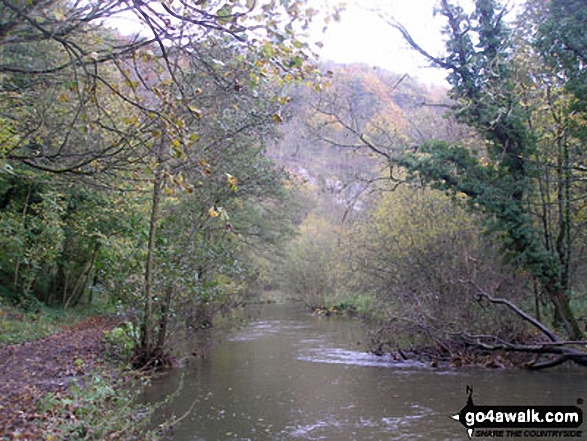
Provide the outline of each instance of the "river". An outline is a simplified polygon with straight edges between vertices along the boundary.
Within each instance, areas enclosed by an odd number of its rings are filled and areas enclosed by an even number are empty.
[[[252,318],[248,325],[225,336],[208,351],[157,379],[144,393],[144,401],[156,402],[181,387],[175,398],[158,412],[157,420],[183,415],[192,410],[169,434],[168,440],[335,440],[468,440],[465,428],[451,417],[467,403],[466,385],[473,386],[475,405],[575,405],[578,398],[587,398],[587,377],[584,370],[569,367],[546,372],[528,372],[520,370],[506,370],[433,368],[416,362],[404,363],[366,353],[362,344],[363,332],[360,320],[335,317],[314,317],[297,303],[248,308]],[[546,439],[538,438],[512,437],[508,439]]]

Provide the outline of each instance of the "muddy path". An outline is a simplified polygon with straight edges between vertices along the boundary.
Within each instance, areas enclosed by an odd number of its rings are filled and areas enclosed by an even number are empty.
[[[0,348],[0,440],[22,439],[33,440],[42,439],[42,429],[44,416],[38,412],[37,401],[49,392],[65,391],[73,381],[92,372],[102,361],[104,353],[103,332],[116,326],[119,320],[105,317],[92,317],[61,332],[39,340]]]

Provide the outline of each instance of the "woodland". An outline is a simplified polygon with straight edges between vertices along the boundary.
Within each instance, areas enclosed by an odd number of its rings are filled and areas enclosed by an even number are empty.
[[[585,366],[587,206],[587,35],[587,6],[583,0],[527,0],[520,20],[497,0],[477,0],[469,13],[450,0],[440,0],[437,13],[445,19],[445,54],[429,54],[399,22],[380,13],[429,64],[445,70],[450,88],[426,87],[412,77],[362,65],[340,65],[315,60],[316,43],[304,39],[310,22],[338,20],[342,7],[321,15],[303,0],[261,1],[103,1],[1,0],[0,7],[0,295],[2,307],[33,315],[47,307],[65,311],[93,304],[98,311],[124,310],[136,368],[169,364],[169,337],[176,329],[211,327],[216,314],[258,299],[266,291],[278,291],[302,300],[312,309],[360,314],[369,324],[375,353],[397,351],[403,358],[424,350],[455,365],[473,363],[473,353],[524,354],[519,364],[541,369],[570,361]],[[130,36],[117,31],[113,20],[130,15],[142,30]]]

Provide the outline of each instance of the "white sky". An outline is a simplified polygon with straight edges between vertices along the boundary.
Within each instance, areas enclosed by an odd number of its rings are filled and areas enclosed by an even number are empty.
[[[423,56],[409,48],[399,33],[368,9],[379,9],[387,15],[394,17],[407,28],[417,42],[432,55],[443,54],[444,46],[441,32],[444,22],[440,14],[434,15],[434,8],[438,0],[349,0],[345,11],[341,15],[341,22],[332,22],[324,35],[320,31],[316,31],[313,38],[325,44],[319,52],[322,61],[329,60],[342,63],[350,63],[359,62],[378,67],[401,74],[407,73],[418,78],[426,84],[447,85],[445,78],[447,73],[443,69],[431,68],[429,63]],[[471,8],[472,0],[461,0],[460,2],[467,11]],[[522,0],[511,0],[512,4],[520,3]]]

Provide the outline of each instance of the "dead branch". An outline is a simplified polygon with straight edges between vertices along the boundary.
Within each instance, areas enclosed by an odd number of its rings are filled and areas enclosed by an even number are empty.
[[[460,283],[467,283],[472,285],[477,290],[479,298],[483,298],[494,304],[501,304],[505,305],[513,311],[520,317],[532,325],[549,338],[550,341],[555,342],[559,341],[558,337],[548,328],[542,323],[525,312],[516,305],[504,298],[495,298],[478,286],[474,281],[468,280],[459,280]]]
[[[549,342],[541,342],[533,344],[515,344],[502,341],[496,344],[490,344],[482,342],[480,338],[472,340],[465,337],[465,341],[482,349],[490,351],[497,351],[527,353],[533,353],[539,355],[556,355],[556,358],[541,363],[533,362],[526,365],[527,369],[538,370],[548,368],[560,365],[568,361],[571,361],[582,366],[587,366],[587,353],[567,346],[574,345],[578,345],[587,346],[587,341],[562,341],[549,329],[545,325],[522,310],[516,305],[506,299],[494,297],[478,286],[475,282],[460,280],[461,283],[468,283],[475,287],[478,293],[479,297],[483,298],[494,304],[500,304],[505,305],[513,311],[520,317],[536,328],[550,340]],[[484,338],[492,336],[481,336]]]

